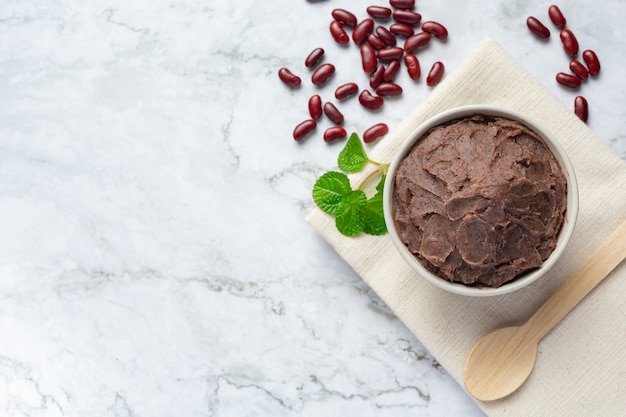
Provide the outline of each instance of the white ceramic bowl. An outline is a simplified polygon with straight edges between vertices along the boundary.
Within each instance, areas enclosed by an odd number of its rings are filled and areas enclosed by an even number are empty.
[[[392,161],[389,168],[384,188],[384,216],[393,243],[405,261],[416,271],[418,275],[440,288],[456,294],[471,296],[493,296],[512,292],[526,286],[540,278],[557,260],[563,252],[573,232],[578,212],[578,191],[576,177],[571,163],[563,148],[549,131],[520,113],[504,108],[485,105],[471,105],[455,108],[438,114],[423,123],[409,135]],[[543,262],[541,266],[497,288],[467,285],[449,281],[439,277],[426,269],[401,241],[395,228],[391,210],[395,173],[401,161],[409,153],[416,141],[420,139],[430,128],[455,119],[476,115],[498,116],[519,121],[538,134],[546,143],[559,162],[566,178],[567,184],[567,202],[566,217],[558,238],[556,247],[549,257]]]

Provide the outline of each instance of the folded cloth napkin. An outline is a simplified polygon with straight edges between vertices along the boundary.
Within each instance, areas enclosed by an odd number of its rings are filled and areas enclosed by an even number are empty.
[[[563,256],[542,279],[519,291],[501,296],[472,298],[448,293],[435,287],[418,276],[405,264],[388,236],[361,235],[354,238],[345,237],[336,231],[333,218],[315,208],[306,219],[382,299],[456,380],[463,386],[463,367],[468,353],[481,336],[499,327],[523,323],[590,255],[626,218],[626,164],[583,123],[492,39],[486,37],[467,58],[404,120],[369,152],[373,160],[390,161],[408,134],[429,117],[447,109],[468,104],[485,104],[500,105],[522,113],[546,127],[557,137],[572,161],[579,185],[580,209],[574,234]],[[504,399],[477,403],[490,416],[623,416],[626,409],[626,262],[623,262],[540,342],[538,355],[532,375],[519,390]],[[350,178],[356,182],[368,173],[360,173]]]

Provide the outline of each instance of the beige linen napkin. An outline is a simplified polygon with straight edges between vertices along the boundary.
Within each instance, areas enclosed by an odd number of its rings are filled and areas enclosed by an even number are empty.
[[[564,147],[574,166],[579,184],[580,210],[574,235],[563,256],[543,279],[515,293],[495,297],[473,298],[450,294],[432,286],[409,269],[396,251],[388,235],[375,237],[364,235],[349,239],[336,231],[333,218],[316,209],[306,219],[361,276],[458,382],[462,385],[464,361],[472,347],[481,336],[496,328],[523,322],[569,277],[619,224],[626,219],[626,164],[566,107],[551,94],[492,39],[486,38],[412,113],[370,151],[373,160],[390,161],[407,135],[423,121],[441,111],[461,105],[478,103],[501,105],[526,114],[552,131]],[[527,382],[515,393],[502,400],[478,403],[489,416],[623,416],[626,409],[626,262],[622,264],[540,342],[538,355],[534,370]],[[356,182],[367,172],[351,178]]]

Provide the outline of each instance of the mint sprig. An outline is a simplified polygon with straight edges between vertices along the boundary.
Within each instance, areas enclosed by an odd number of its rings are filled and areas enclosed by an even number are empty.
[[[338,166],[344,172],[330,171],[325,173],[315,183],[312,192],[313,200],[320,209],[329,214],[335,216],[335,224],[339,232],[346,236],[355,236],[363,232],[372,235],[382,235],[387,233],[383,212],[383,191],[386,173],[390,164],[384,164],[371,160],[367,155],[358,134],[352,133],[338,157]],[[347,173],[355,173],[360,171],[369,163],[376,165],[378,169],[363,181],[356,190],[352,189]],[[376,193],[368,198],[366,194],[361,188],[378,173],[381,174],[376,187]]]
[[[330,171],[321,176],[315,184],[313,190],[313,199],[320,209],[329,214],[336,215],[340,206],[344,199],[352,190],[348,177],[344,174],[340,172]]]
[[[359,190],[352,190],[344,196],[336,214],[336,227],[341,233],[347,236],[355,236],[364,230],[366,222],[363,213],[363,211],[367,203],[367,197],[363,191]]]
[[[359,171],[365,167],[369,160],[357,133],[352,133],[345,146],[340,152],[338,158],[338,165],[341,170],[350,173],[354,173]]]

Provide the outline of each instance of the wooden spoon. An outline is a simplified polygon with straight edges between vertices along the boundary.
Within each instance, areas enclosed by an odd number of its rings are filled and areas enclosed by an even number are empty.
[[[502,398],[512,393],[523,384],[532,371],[536,358],[538,342],[603,279],[626,257],[626,220],[557,291],[521,326],[503,328],[494,331],[481,338],[471,351],[465,364],[464,373],[465,387],[470,394],[479,400],[490,401]]]

